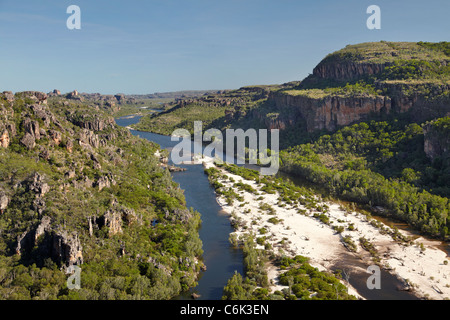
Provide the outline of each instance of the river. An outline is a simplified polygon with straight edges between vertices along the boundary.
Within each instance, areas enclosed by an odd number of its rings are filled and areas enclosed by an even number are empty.
[[[208,180],[207,176],[204,172],[203,166],[199,165],[179,165],[187,170],[183,172],[173,172],[172,175],[174,181],[180,185],[180,188],[184,190],[187,206],[193,208],[201,214],[202,224],[199,231],[199,235],[203,243],[203,260],[208,270],[201,272],[198,282],[198,286],[181,295],[176,299],[190,299],[193,293],[200,294],[200,299],[209,300],[221,300],[224,287],[235,271],[243,274],[243,254],[241,250],[233,248],[228,241],[229,235],[233,230],[230,224],[228,215],[224,213],[216,200],[215,192]],[[170,137],[152,133],[130,130],[133,135],[138,135],[142,138],[152,141],[160,145],[162,149],[170,149],[178,143],[172,142]],[[125,127],[138,122],[139,117],[133,118],[123,117],[115,120],[118,125]]]
[[[216,200],[216,196],[201,165],[179,165],[187,171],[172,173],[173,179],[183,189],[188,207],[192,207],[201,214],[202,224],[199,235],[203,243],[204,254],[203,259],[208,270],[201,272],[198,282],[198,286],[181,295],[176,299],[190,299],[193,292],[200,295],[199,299],[210,300],[221,300],[223,289],[229,279],[236,271],[243,274],[243,254],[241,250],[233,248],[228,241],[229,235],[233,230],[230,224],[229,217],[222,210]],[[350,254],[344,256],[333,268],[350,271],[349,283],[357,290],[360,295],[369,300],[411,300],[418,299],[413,294],[396,289],[402,285],[399,280],[388,272],[381,269],[381,276],[382,290],[368,290],[366,283],[369,274],[365,271],[367,267],[358,259]],[[160,145],[162,149],[170,149],[179,142],[172,142],[170,137],[152,133],[130,130],[133,135],[137,135]],[[115,120],[118,125],[125,127],[138,122],[139,117],[123,117]],[[283,178],[289,178],[295,183],[302,185],[302,181],[297,178],[282,173]]]

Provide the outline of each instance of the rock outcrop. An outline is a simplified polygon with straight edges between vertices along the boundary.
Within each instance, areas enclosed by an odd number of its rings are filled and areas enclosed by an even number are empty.
[[[27,191],[29,192],[33,192],[35,194],[36,198],[42,198],[46,193],[50,191],[50,187],[49,186],[45,181],[45,177],[42,175],[36,172],[25,182],[27,187]]]
[[[20,141],[26,148],[30,150],[34,148],[36,146],[36,142],[34,137],[31,134],[27,133],[26,133],[22,139]]]
[[[81,100],[81,98],[77,90],[75,90],[71,92],[66,95],[66,96],[68,99]]]
[[[98,179],[97,184],[98,190],[100,191],[105,188],[109,188],[111,185],[111,183],[108,177],[109,176],[103,176]]]
[[[27,98],[32,100],[33,101],[38,104],[47,104],[48,95],[45,93],[37,91],[23,91],[25,92],[20,92],[16,93],[16,95],[23,98]]]
[[[98,135],[94,133],[94,132],[87,129],[84,129],[80,132],[79,137],[79,143],[81,147],[89,149],[92,148],[97,149],[100,145],[100,141]]]
[[[60,90],[54,89],[53,91],[47,94],[50,98],[51,97],[60,96],[61,94]]]
[[[34,233],[34,244],[37,244],[38,239],[46,233],[50,231],[51,231],[51,218],[47,216],[46,216],[42,218],[41,222],[37,227]]]
[[[7,208],[10,200],[9,198],[4,191],[0,190],[0,213],[3,213]]]
[[[40,258],[42,261],[47,257],[51,259],[62,267],[67,267],[73,265],[81,265],[83,262],[83,251],[81,243],[77,233],[73,232],[70,233],[60,227],[56,227],[52,225],[52,219],[46,215],[35,228],[24,232],[17,237],[16,253],[20,255],[29,255],[34,247]]]
[[[40,130],[39,123],[36,121],[29,119],[31,118],[26,118],[23,122],[23,124],[22,125],[25,131],[25,134],[29,134],[36,140],[40,140]]]
[[[54,115],[48,110],[47,106],[43,105],[35,104],[30,106],[30,108],[33,112],[36,117],[41,119],[43,122],[45,127],[49,127],[51,123],[54,123],[58,125],[58,123],[59,123]]]
[[[416,84],[397,82],[388,83],[380,82],[375,85],[376,89],[387,93],[386,95],[364,94],[343,95],[327,93],[319,90],[316,97],[314,92],[302,91],[275,91],[270,94],[268,100],[272,107],[268,115],[256,108],[251,111],[251,115],[257,118],[265,124],[267,128],[284,130],[289,127],[296,126],[304,126],[309,133],[318,130],[333,131],[340,127],[371,119],[380,119],[389,114],[408,113],[413,121],[422,122],[450,114],[450,101],[446,92],[450,91],[450,85],[430,83],[420,83]],[[441,97],[431,100],[426,96]]]
[[[7,148],[9,147],[10,142],[10,138],[8,130],[4,130],[0,137],[0,147]]]
[[[128,226],[135,223],[142,224],[142,219],[138,217],[134,210],[122,206],[114,199],[111,204],[110,208],[106,211],[104,215],[100,217],[88,218],[90,233],[91,235],[93,228],[100,229],[105,226],[107,227],[109,236],[111,236],[122,233],[124,224]]]
[[[59,146],[62,140],[62,136],[61,132],[60,132],[56,130],[49,130],[49,136],[54,144],[54,145]]]
[[[12,93],[14,92],[8,91],[2,91],[4,92],[0,93],[0,98],[2,98],[6,100],[6,101],[12,103],[10,102],[14,102],[15,98],[14,94]]]
[[[114,118],[106,118],[106,119],[98,117],[92,117],[83,115],[83,116],[72,115],[68,117],[69,122],[70,121],[74,124],[82,128],[96,132],[98,131],[102,131],[109,128],[109,129],[113,129],[115,124]]]
[[[22,125],[24,129],[24,135],[20,141],[23,145],[29,149],[33,149],[36,145],[36,140],[40,140],[41,136],[39,124],[38,122],[29,118],[27,118],[23,121]]]
[[[76,265],[80,265],[83,263],[83,259],[82,246],[79,238],[76,232],[59,231],[52,234],[52,249],[51,253],[52,259],[58,262],[67,266]]]
[[[110,235],[114,235],[120,233],[122,233],[122,214],[121,212],[114,209],[111,209],[107,211],[103,217],[103,223],[107,226],[109,234]]]

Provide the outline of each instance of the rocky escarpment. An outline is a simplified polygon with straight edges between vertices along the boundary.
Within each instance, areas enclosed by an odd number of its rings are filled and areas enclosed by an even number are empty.
[[[274,106],[267,115],[258,115],[269,128],[284,129],[292,125],[303,124],[308,132],[325,129],[331,131],[339,127],[369,119],[379,119],[388,114],[394,115],[407,112],[413,121],[422,122],[447,115],[450,111],[450,85],[448,79],[448,66],[450,58],[440,50],[431,50],[416,43],[395,43],[382,42],[378,43],[367,43],[349,46],[329,55],[314,68],[313,74],[309,76],[293,90],[280,90],[270,93],[268,100]]]
[[[392,109],[392,102],[390,98],[382,96],[366,97],[352,97],[330,96],[319,98],[314,98],[302,95],[294,95],[284,92],[278,92],[271,95],[269,99],[273,102],[274,107],[273,112],[279,112],[279,116],[274,119],[267,119],[267,125],[271,128],[284,130],[287,126],[304,125],[308,132],[325,129],[330,131],[334,130],[340,126],[343,126],[367,119],[371,116],[390,113]]]
[[[201,106],[195,111],[202,114],[196,117],[211,120],[211,126],[224,128],[235,127],[265,127],[269,129],[288,130],[287,135],[308,131],[324,130],[333,131],[340,127],[368,120],[389,120],[400,115],[415,122],[423,122],[443,116],[450,112],[450,60],[448,43],[396,42],[381,41],[347,46],[327,56],[314,68],[313,73],[301,82],[290,82],[280,85],[251,86],[199,98],[177,100],[177,105],[159,114],[146,117],[134,128],[146,131],[169,134],[168,130],[161,130],[164,121],[171,121],[170,127],[186,127],[186,121],[179,109],[194,105]],[[212,107],[224,107],[220,112]]]
[[[77,231],[70,232],[60,225],[55,223],[51,217],[43,215],[47,211],[46,195],[52,189],[46,181],[46,177],[37,172],[15,186],[17,190],[23,190],[21,195],[31,195],[30,204],[30,208],[40,217],[39,222],[28,228],[16,237],[15,253],[25,259],[31,259],[41,265],[47,257],[62,267],[67,267],[73,265],[78,265],[83,263],[83,250]],[[9,198],[2,202],[2,211],[8,209]],[[16,194],[14,198],[21,196]]]
[[[259,119],[263,120],[268,128],[283,130],[290,126],[300,124],[305,126],[307,131],[324,130],[333,131],[339,127],[370,119],[379,119],[389,114],[409,113],[412,121],[423,122],[450,114],[450,96],[448,96],[450,85],[427,83],[411,84],[399,82],[388,83],[384,82],[376,85],[377,90],[387,93],[385,95],[357,94],[350,96],[323,94],[316,97],[306,91],[279,91],[271,93],[268,100],[273,106],[270,114],[260,114],[256,108],[253,112]]]
[[[51,217],[45,216],[36,227],[23,233],[17,237],[16,253],[19,255],[25,255],[26,257],[32,254],[36,256],[38,261],[43,261],[48,257],[62,267],[68,267],[74,265],[81,265],[83,262],[83,249],[77,231],[70,232],[64,229],[60,226],[53,226]]]

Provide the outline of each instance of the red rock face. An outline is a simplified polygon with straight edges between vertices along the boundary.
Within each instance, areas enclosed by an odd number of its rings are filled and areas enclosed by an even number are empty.
[[[316,99],[303,96],[297,96],[278,94],[272,96],[276,107],[284,112],[290,112],[289,125],[293,125],[300,122],[305,122],[308,132],[325,129],[330,131],[334,130],[338,127],[348,125],[365,119],[374,114],[390,113],[392,106],[390,98],[380,96],[374,97],[347,97],[332,96],[320,99]],[[283,125],[278,125],[278,129],[285,129],[286,123]]]

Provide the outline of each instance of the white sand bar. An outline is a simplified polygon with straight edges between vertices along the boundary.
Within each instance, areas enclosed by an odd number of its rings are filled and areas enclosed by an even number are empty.
[[[342,237],[349,236],[357,246],[355,254],[367,261],[367,266],[374,264],[369,253],[361,247],[359,240],[362,236],[373,245],[377,252],[377,256],[380,260],[379,264],[393,274],[411,285],[416,295],[422,298],[441,300],[450,298],[450,266],[446,261],[450,260],[446,253],[438,248],[440,241],[432,241],[419,238],[408,245],[394,240],[391,236],[378,227],[372,225],[365,215],[342,208],[336,203],[324,202],[320,204],[328,206],[327,214],[330,223],[326,224],[313,217],[314,211],[302,216],[298,211],[305,208],[286,205],[282,207],[278,205],[278,194],[269,194],[261,191],[257,182],[244,179],[240,176],[232,174],[223,169],[218,168],[229,179],[219,180],[224,186],[233,188],[234,183],[241,181],[259,191],[255,194],[235,188],[233,190],[244,198],[243,202],[235,201],[229,206],[222,195],[218,197],[218,202],[230,216],[241,220],[240,225],[245,227],[238,228],[235,232],[236,236],[251,232],[257,236],[262,236],[259,229],[266,228],[266,243],[270,243],[275,253],[282,252],[289,256],[301,255],[309,258],[311,265],[321,270],[329,270],[335,260],[348,252],[342,241]],[[269,266],[268,275],[273,284],[273,290],[281,289],[276,280],[280,271],[273,266]],[[275,209],[275,215],[271,215],[259,209],[262,201]],[[205,168],[215,167],[213,159],[205,157],[202,161]],[[345,227],[340,234],[333,230],[332,225]],[[349,293],[359,296],[356,291],[345,283],[349,288]],[[276,217],[279,223],[270,223],[268,219]],[[399,231],[406,236],[412,236],[404,231]],[[392,230],[387,225],[383,227]],[[347,229],[351,225],[353,230]],[[232,183],[229,178],[235,179]]]

